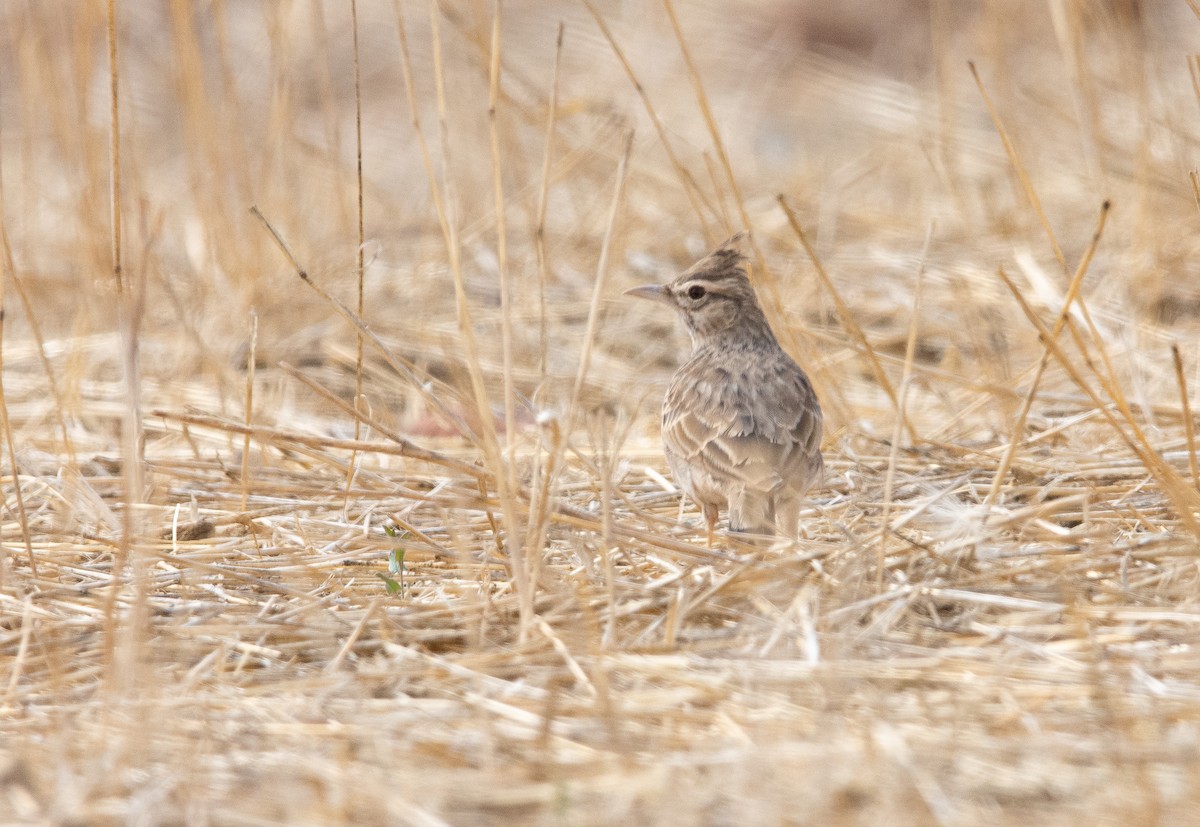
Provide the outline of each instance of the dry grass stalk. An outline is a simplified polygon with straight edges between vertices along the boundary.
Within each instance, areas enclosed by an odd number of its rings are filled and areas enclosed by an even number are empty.
[[[1182,357],[1177,343],[1172,343],[1171,348],[1176,379],[1179,390],[1182,416],[1184,425],[1190,472],[1192,479],[1192,485],[1200,490],[1200,460],[1197,456],[1195,437],[1195,425],[1192,413]]]
[[[350,5],[353,55],[354,111],[355,134],[357,242],[355,256],[356,294],[357,302],[356,307],[357,317],[362,320],[365,315],[365,248],[363,170],[362,108],[358,9],[357,0],[351,0]],[[355,407],[363,405],[363,369],[364,347],[363,335],[360,331],[356,337],[355,380]],[[349,491],[353,481],[357,457],[352,454],[348,467],[346,485]],[[355,440],[360,437],[360,420],[355,417]]]
[[[550,177],[558,110],[563,42],[565,25],[560,21],[555,42],[555,59],[547,106],[544,148],[539,191],[536,212],[535,249],[538,268],[538,310],[539,336],[538,345],[540,379],[544,383],[547,377],[548,334],[547,329],[548,319],[546,303],[546,287],[548,276],[548,265],[546,255],[546,215],[550,183]]]
[[[1018,435],[1025,432],[1027,419],[1051,356],[1048,345],[1042,354],[1013,427],[1013,436],[999,466],[986,500],[988,504],[994,503],[1007,476],[1013,460],[1020,446]],[[1069,318],[1072,306],[1079,292],[1103,230],[1110,206],[1106,200],[1103,205],[1091,243],[1075,271],[1067,290],[1063,305],[1049,334],[1057,339]]]
[[[717,240],[708,223],[708,216],[715,213],[711,206],[705,202],[702,190],[691,173],[679,159],[658,114],[638,77],[605,21],[589,0],[582,0],[622,67],[629,81],[634,88],[653,126],[658,139],[672,166],[700,224],[707,239],[711,242]]]
[[[828,293],[833,302],[839,319],[845,330],[859,343],[876,380],[891,401],[896,411],[898,420],[904,424],[911,440],[917,442],[917,436],[914,428],[901,413],[899,401],[895,389],[886,374],[874,349],[837,290],[809,241],[784,195],[778,194],[777,200],[787,219],[788,223],[813,265],[823,287]]]

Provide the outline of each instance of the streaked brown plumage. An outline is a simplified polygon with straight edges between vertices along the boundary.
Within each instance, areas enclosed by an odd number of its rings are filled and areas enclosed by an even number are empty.
[[[727,508],[730,530],[770,535],[777,531],[795,537],[803,497],[824,472],[820,448],[823,414],[806,373],[779,347],[756,298],[737,246],[744,234],[738,234],[666,285],[649,285],[626,291],[631,295],[653,299],[672,306],[683,318],[693,341],[693,354],[671,379],[662,407],[664,452],[677,483],[703,510],[708,526],[710,544],[719,509]]]

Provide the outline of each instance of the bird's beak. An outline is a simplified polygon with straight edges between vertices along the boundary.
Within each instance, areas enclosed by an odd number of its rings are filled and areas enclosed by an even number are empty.
[[[667,302],[669,295],[664,286],[655,284],[650,284],[637,287],[624,291],[624,295],[654,300],[661,302]]]

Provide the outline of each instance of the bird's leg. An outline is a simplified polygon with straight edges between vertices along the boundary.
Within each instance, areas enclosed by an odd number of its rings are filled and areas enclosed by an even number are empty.
[[[704,505],[703,510],[706,523],[706,531],[707,546],[710,550],[713,547],[715,526],[718,518],[718,512],[717,508],[709,505]]]

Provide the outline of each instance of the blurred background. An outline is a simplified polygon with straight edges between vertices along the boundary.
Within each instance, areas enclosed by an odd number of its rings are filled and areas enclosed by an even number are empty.
[[[668,278],[748,222],[775,286],[773,320],[814,374],[836,425],[890,429],[890,408],[854,352],[775,198],[784,193],[839,289],[881,351],[901,355],[923,248],[929,288],[921,322],[921,361],[955,377],[939,392],[954,394],[964,381],[1007,382],[1014,348],[1035,340],[994,275],[998,265],[1022,271],[1049,307],[1090,239],[1102,200],[1115,205],[1087,285],[1120,345],[1162,351],[1167,331],[1194,333],[1200,298],[1192,246],[1198,215],[1188,174],[1195,149],[1197,104],[1188,50],[1200,26],[1187,3],[1050,0],[987,2],[697,2],[673,8],[705,97],[698,98],[670,18],[659,2],[618,2],[594,7],[612,42],[584,3],[502,3],[496,123],[513,319],[513,368],[517,390],[534,406],[562,401],[555,383],[575,374],[622,147],[634,135],[628,178],[613,229],[588,404],[609,405],[670,372],[685,344],[673,320],[617,298],[631,284]],[[356,332],[297,278],[249,209],[257,204],[318,284],[353,307],[357,248],[354,44],[349,2],[172,2],[118,4],[123,266],[147,296],[141,332],[147,378],[226,409],[239,398],[252,310],[259,316],[258,361],[266,369],[283,359],[345,376]],[[462,354],[446,248],[431,191],[430,172],[460,241],[463,272],[489,378],[499,373],[499,242],[488,112],[493,4],[481,2],[418,3],[362,0],[357,5],[360,58],[366,321],[397,351],[451,382],[460,382]],[[5,228],[28,304],[9,301],[8,337],[23,342],[33,312],[51,341],[77,418],[92,415],[83,379],[105,376],[116,319],[110,246],[108,74],[104,4],[12,2],[0,7],[0,164]],[[967,61],[973,61],[1038,194],[1067,266],[1058,263],[990,119]],[[366,388],[382,414],[417,432],[432,426],[414,395],[382,378]],[[285,418],[298,402],[266,372],[262,404]],[[957,425],[960,437],[989,438],[1004,422],[986,415]],[[547,116],[561,25],[561,67],[546,176]],[[39,384],[33,352],[15,349],[5,368]],[[415,110],[406,93],[400,31],[409,47]],[[1146,364],[1136,383],[1171,377]],[[429,146],[427,171],[414,123]],[[710,107],[719,145],[705,122]]]

